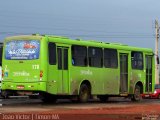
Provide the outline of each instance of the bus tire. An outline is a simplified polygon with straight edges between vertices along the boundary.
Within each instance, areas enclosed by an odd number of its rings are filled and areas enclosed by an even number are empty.
[[[79,102],[83,103],[87,102],[90,96],[90,90],[88,86],[86,84],[82,84],[80,88],[79,97]]]
[[[138,101],[142,100],[142,98],[140,90],[140,86],[136,85],[135,88],[134,93],[131,98],[132,101]]]

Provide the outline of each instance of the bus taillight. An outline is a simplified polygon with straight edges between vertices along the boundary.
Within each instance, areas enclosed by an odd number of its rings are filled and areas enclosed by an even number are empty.
[[[43,75],[43,71],[41,69],[40,74],[40,80],[42,80]]]
[[[2,79],[4,76],[4,71],[2,69],[2,74],[1,72],[2,75]]]

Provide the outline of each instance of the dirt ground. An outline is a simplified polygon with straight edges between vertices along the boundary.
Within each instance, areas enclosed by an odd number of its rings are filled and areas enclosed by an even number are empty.
[[[129,102],[115,103],[109,103],[103,104],[99,103],[87,104],[63,104],[59,103],[58,105],[40,105],[38,104],[34,105],[32,104],[28,105],[28,104],[8,106],[2,106],[0,109],[1,114],[0,115],[0,120],[51,120],[160,120],[160,101],[155,101],[157,102],[148,101],[150,102],[133,103]]]

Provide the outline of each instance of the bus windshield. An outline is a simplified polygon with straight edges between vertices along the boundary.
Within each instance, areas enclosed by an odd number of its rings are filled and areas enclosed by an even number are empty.
[[[9,41],[6,43],[5,52],[5,59],[10,60],[28,60],[39,59],[40,45],[40,41],[38,40],[12,40],[14,41]]]

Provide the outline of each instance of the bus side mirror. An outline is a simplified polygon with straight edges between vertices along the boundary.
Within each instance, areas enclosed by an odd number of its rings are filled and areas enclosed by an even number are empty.
[[[157,64],[159,65],[159,56],[157,56],[156,59]]]

